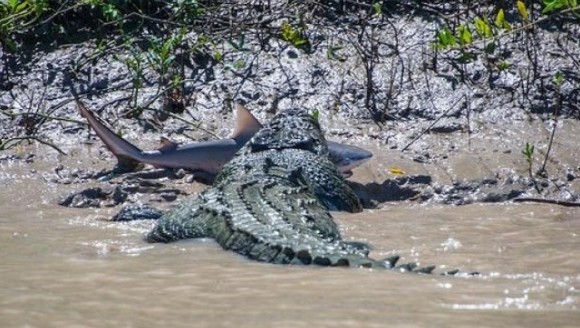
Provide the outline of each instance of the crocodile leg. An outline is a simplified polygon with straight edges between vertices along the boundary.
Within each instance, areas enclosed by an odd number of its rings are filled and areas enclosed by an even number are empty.
[[[337,171],[335,166],[327,157],[321,156],[312,157],[312,161],[305,161],[295,170],[291,172],[290,179],[294,180],[296,184],[303,184],[308,186],[313,195],[329,210],[334,211],[345,211],[355,213],[362,211],[362,206],[357,196]],[[273,174],[267,169],[268,164],[267,162],[264,169],[268,174]],[[293,156],[292,150],[288,150],[289,156]],[[272,160],[272,165],[280,165]],[[297,153],[296,157],[301,157]]]
[[[147,205],[135,205],[131,204],[133,205],[128,205],[122,208],[117,214],[112,217],[111,221],[123,221],[146,220],[156,220],[163,216],[163,213],[159,210]]]
[[[189,238],[199,238],[208,237],[208,224],[215,214],[204,206],[204,199],[203,194],[198,197],[185,200],[178,208],[166,212],[158,221],[155,227],[148,234],[145,239],[149,242],[169,242]]]

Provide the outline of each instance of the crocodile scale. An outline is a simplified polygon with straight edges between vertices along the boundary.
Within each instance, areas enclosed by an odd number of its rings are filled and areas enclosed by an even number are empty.
[[[391,268],[398,257],[380,261],[367,257],[368,249],[357,243],[343,241],[329,210],[362,211],[362,207],[357,197],[341,176],[332,161],[322,132],[317,121],[304,110],[292,109],[279,114],[252,138],[219,173],[213,185],[195,197],[185,200],[179,207],[164,214],[146,238],[150,242],[170,242],[182,239],[207,237],[215,239],[224,249],[233,251],[255,260],[280,264],[316,264],[320,265]],[[430,272],[433,267],[428,267],[424,272]]]

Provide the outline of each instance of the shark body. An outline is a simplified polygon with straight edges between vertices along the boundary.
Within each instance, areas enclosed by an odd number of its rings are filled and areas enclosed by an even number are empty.
[[[143,151],[108,128],[81,102],[77,100],[77,106],[81,114],[88,122],[97,135],[118,160],[118,166],[127,171],[135,170],[138,165],[142,163],[164,168],[182,168],[190,171],[205,181],[211,182],[219,172],[224,165],[232,159],[237,151],[243,147],[262,126],[259,122],[247,109],[240,105],[236,105],[237,119],[236,127],[231,137],[222,139],[188,144],[178,144],[167,139],[162,138],[162,147],[153,151]],[[352,169],[369,160],[372,156],[371,152],[355,146],[329,141],[327,144],[334,162],[343,176],[348,177],[352,175]]]

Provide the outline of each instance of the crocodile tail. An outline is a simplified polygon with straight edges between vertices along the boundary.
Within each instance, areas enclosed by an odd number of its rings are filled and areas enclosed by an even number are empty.
[[[232,250],[240,254],[259,261],[280,264],[312,264],[334,266],[376,266],[377,262],[366,257],[367,250],[342,241],[337,227],[328,211],[324,207],[307,188],[297,186],[290,180],[274,176],[263,176],[259,179],[220,184],[221,196],[215,193],[206,199],[208,205],[223,209],[220,213],[221,219],[212,220],[210,235],[226,250]]]
[[[348,247],[340,242],[327,242],[325,243],[317,242],[317,248],[313,249],[308,248],[308,243],[301,245],[291,245],[286,243],[281,240],[276,241],[272,240],[261,240],[255,235],[247,231],[239,229],[235,229],[225,220],[220,220],[218,226],[213,226],[213,236],[216,240],[224,249],[234,251],[239,254],[258,261],[276,264],[309,265],[365,267],[369,268],[374,267],[379,267],[386,268],[381,263],[369,258],[364,255],[353,250],[348,250]]]

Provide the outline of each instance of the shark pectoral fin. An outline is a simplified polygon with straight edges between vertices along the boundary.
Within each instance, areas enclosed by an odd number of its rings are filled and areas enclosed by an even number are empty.
[[[167,138],[163,137],[161,137],[160,142],[160,147],[156,148],[161,152],[165,152],[174,151],[178,146],[179,145],[175,142]]]
[[[232,139],[239,140],[247,141],[258,131],[263,127],[256,118],[252,115],[250,111],[240,104],[236,102],[235,106],[237,119],[236,126],[231,136]]]

